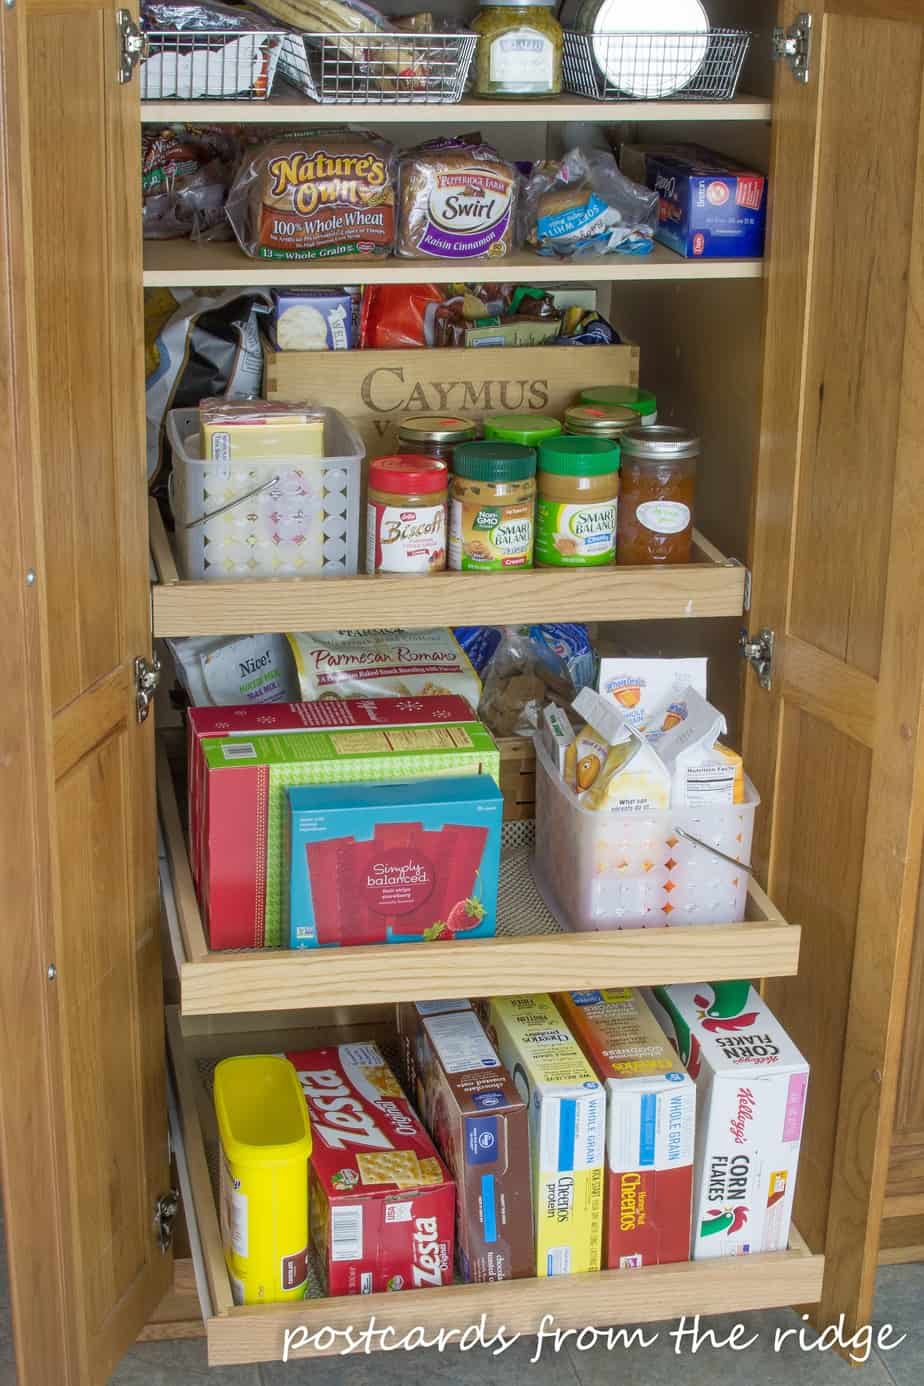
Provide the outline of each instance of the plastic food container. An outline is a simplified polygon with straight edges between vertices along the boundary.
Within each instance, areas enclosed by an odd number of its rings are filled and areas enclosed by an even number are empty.
[[[564,436],[545,440],[539,447],[538,494],[536,514],[535,559],[537,566],[585,567],[613,563],[615,554],[620,452],[618,443],[605,439]]]
[[[177,564],[182,578],[219,581],[265,577],[344,576],[357,573],[362,458],[366,449],[351,425],[334,410],[324,409],[324,456],[320,458],[277,458],[262,462],[227,462],[201,459],[198,410],[173,410],[168,414],[167,434],[173,453],[170,499],[176,525]]]
[[[250,1055],[224,1059],[214,1070],[214,1099],[221,1144],[220,1215],[222,1238],[235,1303],[254,1304],[303,1299],[308,1279],[308,1164],[312,1143],[308,1112],[295,1069],[289,1061],[278,1056]]]
[[[487,440],[457,445],[454,456],[450,497],[449,568],[463,571],[498,571],[533,566],[533,553],[536,485],[536,449],[516,444]]]
[[[367,498],[366,571],[371,574],[380,572],[425,574],[442,571],[446,567],[447,513],[449,474],[446,463],[430,455],[399,454],[373,460],[369,469]]]
[[[595,812],[583,808],[552,767],[543,749],[537,745],[535,878],[549,906],[565,926],[581,931],[739,922],[744,916],[749,872],[745,866],[733,865],[709,849],[749,864],[755,812],[760,800],[754,785],[747,778],[745,804],[673,809],[636,815]],[[680,829],[706,845],[700,846],[683,837]]]

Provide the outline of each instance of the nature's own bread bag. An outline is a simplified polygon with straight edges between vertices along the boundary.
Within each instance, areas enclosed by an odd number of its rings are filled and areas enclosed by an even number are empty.
[[[395,208],[394,150],[383,138],[364,130],[325,129],[279,138],[254,150],[242,164],[228,198],[227,213],[243,251],[257,258],[292,260],[335,258],[353,261],[388,255],[393,245]]]
[[[494,148],[470,139],[433,141],[403,155],[400,165],[400,206],[397,241],[398,254],[410,258],[502,258],[514,249],[515,217],[519,174],[513,165],[503,160]]]

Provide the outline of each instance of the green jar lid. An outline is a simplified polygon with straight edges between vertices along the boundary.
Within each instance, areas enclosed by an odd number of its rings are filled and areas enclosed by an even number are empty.
[[[611,440],[569,435],[547,440],[539,446],[539,469],[556,475],[573,476],[597,476],[618,472],[620,464],[620,443]]]
[[[560,421],[550,416],[522,413],[501,413],[484,417],[483,425],[484,437],[488,439],[496,439],[518,444],[535,447],[543,440],[557,436],[562,433],[562,425]]]
[[[610,406],[614,405],[631,409],[643,417],[657,411],[656,396],[650,391],[626,385],[610,385],[584,388],[580,393],[580,403]]]
[[[536,469],[536,451],[531,447],[494,440],[482,440],[457,445],[453,453],[452,470],[454,475],[467,479],[478,480],[490,483],[500,483],[526,480],[534,476]]]

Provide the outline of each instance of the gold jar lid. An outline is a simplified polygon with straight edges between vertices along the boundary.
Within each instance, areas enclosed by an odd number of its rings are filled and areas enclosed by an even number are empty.
[[[398,432],[401,439],[408,442],[456,443],[475,439],[478,431],[475,421],[464,416],[459,416],[436,414],[408,415],[400,421]]]
[[[564,411],[564,424],[566,432],[571,434],[607,438],[617,438],[627,429],[638,425],[639,419],[636,411],[622,406],[608,406],[589,404],[576,404]]]

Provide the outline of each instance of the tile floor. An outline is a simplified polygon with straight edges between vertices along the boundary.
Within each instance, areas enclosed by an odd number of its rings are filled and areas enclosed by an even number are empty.
[[[852,1380],[868,1386],[919,1386],[924,1380],[924,1264],[883,1268],[879,1273],[873,1331],[891,1323],[895,1336],[908,1335],[895,1350],[871,1354],[861,1376],[855,1376],[846,1361],[830,1352],[803,1351],[790,1335],[775,1352],[776,1332],[801,1326],[799,1316],[788,1310],[739,1316],[746,1329],[736,1341],[757,1335],[757,1341],[741,1352],[705,1343],[692,1355],[687,1338],[679,1355],[671,1324],[645,1325],[644,1332],[652,1345],[608,1348],[602,1342],[582,1352],[569,1342],[557,1354],[549,1343],[535,1363],[536,1340],[522,1340],[497,1357],[485,1350],[460,1353],[457,1349],[323,1359],[312,1363],[276,1364],[208,1370],[203,1341],[139,1344],[121,1363],[108,1386],[320,1386],[507,1386],[526,1381],[529,1386],[607,1386],[624,1379],[636,1386],[670,1386],[681,1363],[685,1386],[733,1386],[742,1376],[766,1386],[832,1386]],[[0,1386],[17,1386],[9,1315],[5,1261],[0,1253]],[[711,1328],[720,1339],[727,1338],[740,1318],[732,1315],[702,1321],[701,1329]]]

